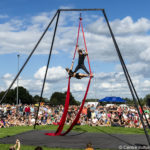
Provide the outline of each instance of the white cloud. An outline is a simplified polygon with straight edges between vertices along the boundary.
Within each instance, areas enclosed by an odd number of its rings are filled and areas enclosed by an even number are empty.
[[[111,23],[112,27],[114,30],[115,34],[122,35],[140,34],[143,34],[147,32],[150,28],[150,20],[149,20],[145,18],[141,18],[139,19],[135,22],[133,22],[132,18],[129,16],[126,17],[122,20],[120,20],[118,19]]]
[[[43,12],[45,13],[42,13],[37,16],[32,17],[32,24],[39,24],[43,23],[44,25],[48,23],[50,19],[49,13]]]
[[[111,88],[111,84],[109,83],[102,83],[101,86],[103,88]]]
[[[130,16],[128,16],[122,19],[123,20],[118,19],[114,20],[115,21],[110,22],[111,28],[112,28],[114,33],[115,33],[115,35],[123,36],[124,35],[141,34],[145,34],[148,30],[149,32],[150,26],[150,20],[149,20],[145,18],[142,18],[138,19],[135,23]],[[93,23],[89,25],[88,24],[88,29],[90,32],[102,35],[102,34],[107,35],[108,35],[109,31],[105,22],[104,23],[104,18],[101,17],[101,18],[96,21]]]
[[[13,74],[7,73],[3,75],[3,78],[6,79],[10,79],[14,76],[11,75]]]
[[[147,49],[140,53],[140,58],[145,61],[150,61],[150,48],[147,48]]]
[[[94,78],[92,79],[87,98],[102,98],[106,96],[116,96],[127,97],[131,97],[131,95],[126,81],[124,76],[122,72],[116,73],[111,72],[113,73],[102,73],[96,74]],[[47,81],[45,85],[43,96],[49,98],[53,92],[59,91],[60,92],[65,92],[67,89],[67,80],[69,80],[65,77],[62,78],[59,73],[60,71],[55,71],[63,69],[58,66],[52,69],[58,76],[59,77],[53,78],[48,79],[52,82]],[[35,75],[35,78],[31,80],[32,79],[26,79],[22,77],[20,77],[19,82],[19,86],[22,86],[29,90],[32,95],[36,95],[36,94],[40,95],[41,90],[43,83],[43,79],[42,81],[43,74],[40,69],[39,69]],[[87,88],[88,78],[80,80],[79,80],[72,78],[71,80],[70,91],[72,92],[73,96],[79,100],[81,100],[83,97]],[[133,81],[133,82],[138,93],[139,97],[143,97],[147,94],[149,93],[150,87],[150,81],[146,79],[145,79],[141,76],[134,76]],[[11,79],[9,78],[13,76],[12,75],[6,74],[4,79],[3,80],[5,84],[3,87],[7,88],[11,83],[12,81],[12,77]],[[13,87],[14,88],[18,85],[15,83]],[[55,82],[51,81],[54,80]]]
[[[0,19],[8,18],[10,16],[6,15],[0,15]]]
[[[63,79],[67,76],[66,75],[65,69],[60,66],[56,67],[48,68],[47,76],[47,80],[50,82],[55,82],[59,80]],[[34,75],[35,78],[38,79],[43,80],[45,75],[46,67],[47,66],[44,66],[38,70]]]
[[[74,92],[80,92],[85,91],[85,85],[82,83],[74,83],[71,88],[71,91]]]
[[[148,92],[149,88],[149,80],[144,78],[149,76],[150,47],[150,37],[149,33],[150,27],[150,20],[145,18],[140,18],[135,21],[129,16],[122,19],[111,20],[110,24],[111,26],[121,52],[129,70],[129,73],[134,74],[134,83],[140,92],[140,87],[142,87],[141,91],[143,91],[142,96]],[[117,91],[115,94],[123,93],[124,96],[130,94],[127,85],[125,78],[120,67],[118,67],[119,60],[116,53],[114,46],[107,27],[104,18],[96,16],[91,15],[87,16],[86,15],[83,21],[85,26],[84,30],[89,56],[93,63],[96,59],[96,62],[115,62],[115,66],[119,73],[111,72],[107,73],[103,72],[96,74],[94,79],[92,79],[91,86],[89,93],[93,93],[90,95],[92,97],[94,92],[91,92],[95,89],[98,97],[109,94],[113,91]],[[29,17],[28,19],[18,20],[12,19],[0,24],[0,54],[8,54],[18,52],[18,48],[21,54],[29,54],[38,40],[45,28],[55,12],[53,11],[51,12],[44,12],[35,16]],[[60,15],[60,19],[54,45],[54,53],[57,54],[68,52],[68,56],[66,56],[66,59],[73,54],[76,42],[78,22],[78,13],[68,13],[70,14],[64,12]],[[65,91],[67,86],[66,73],[64,68],[60,66],[55,67],[48,68],[47,81],[45,88],[47,95],[56,90],[61,91]],[[41,88],[45,72],[45,66],[38,69],[33,76],[33,79],[20,79],[20,84],[30,89],[34,93],[39,92]],[[47,33],[42,41],[39,46],[36,54],[48,54],[50,46],[53,33],[54,24]],[[72,82],[72,92],[75,92],[76,97],[78,95],[76,92],[80,91],[84,92],[86,88],[87,80],[83,80],[77,81],[73,79]],[[12,77],[10,73],[4,75],[3,79],[7,87],[9,85]],[[82,47],[84,47],[83,39],[82,39],[80,34],[79,45]],[[94,17],[95,19],[94,24],[93,21]],[[96,80],[96,83],[93,81]]]
[[[44,12],[28,19],[20,20],[11,19],[10,21],[0,24],[0,42],[1,54],[8,53],[15,53],[19,48],[21,53],[26,54],[30,53],[36,43],[44,30],[45,27],[53,16],[55,12],[54,11],[50,12]],[[130,16],[129,16],[122,19],[123,20],[117,19],[110,22],[113,31],[116,36],[117,41],[123,56],[131,62],[140,59],[149,61],[149,55],[144,54],[148,54],[150,46],[149,42],[150,38],[148,33],[150,28],[150,20],[145,18],[141,18],[134,22]],[[94,23],[90,23],[90,16],[93,20],[93,15],[89,16],[85,15],[85,19],[83,21],[86,25],[84,29],[85,31],[85,35],[88,51],[90,55],[89,55],[93,60],[97,59],[103,61],[118,61],[117,55],[111,38],[106,23],[103,18],[98,19],[97,20],[98,16],[94,17],[97,19]],[[54,46],[54,53],[57,55],[60,50],[72,52],[71,51],[74,47],[76,43],[77,30],[78,24],[78,13],[69,13],[65,13],[65,12],[61,14],[55,41]],[[49,30],[44,38],[40,44],[36,54],[48,54],[52,36],[54,31]],[[84,46],[82,38],[79,39],[79,45]],[[69,16],[74,16],[73,18]]]
[[[137,62],[135,63],[127,64],[126,66],[130,75],[134,77],[135,76],[142,76],[147,78],[148,77],[149,79],[149,64],[148,64],[144,62]],[[121,65],[117,65],[116,68],[116,70],[121,71],[122,69]]]

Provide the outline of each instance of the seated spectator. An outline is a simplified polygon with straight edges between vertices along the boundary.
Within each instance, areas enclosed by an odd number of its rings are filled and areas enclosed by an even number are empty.
[[[91,143],[88,143],[86,149],[84,150],[94,150]]]
[[[116,105],[111,106],[107,108],[106,106],[97,106],[94,110],[93,108],[95,107],[89,105],[86,107],[84,107],[80,116],[80,122],[78,122],[78,125],[85,125],[96,126],[94,125],[103,126],[110,126],[112,122],[112,126],[119,126],[131,128],[133,127],[136,128],[143,128],[139,118],[139,116],[137,112],[135,107],[129,107],[129,109],[122,109],[118,106]],[[7,104],[5,105],[0,105],[0,128],[4,128],[16,126],[29,126],[34,125],[35,121],[35,113],[37,109],[36,105],[32,105],[32,107],[29,105],[24,104],[16,106],[14,105]],[[64,107],[65,106],[61,105],[54,107],[46,105],[42,105],[44,106],[40,106],[40,107],[37,120],[37,125],[49,125],[54,124],[58,125],[61,119],[63,113]],[[70,105],[72,106],[69,106],[68,114],[66,120],[66,124],[71,124],[75,118],[80,108],[80,106]],[[149,108],[145,107],[144,106],[144,111],[147,118],[150,124]],[[145,119],[144,122],[146,123]],[[28,108],[29,110],[26,109]]]
[[[97,126],[98,124],[98,120],[95,116],[93,119],[92,117],[92,126]]]
[[[4,128],[4,123],[3,119],[0,118],[0,128]]]
[[[16,141],[16,144],[15,145],[10,147],[9,150],[20,150],[20,142],[18,138]]]
[[[42,147],[39,146],[34,149],[35,150],[43,150]]]
[[[111,125],[115,127],[116,126],[121,126],[121,124],[119,118],[117,116],[112,120],[111,121]]]

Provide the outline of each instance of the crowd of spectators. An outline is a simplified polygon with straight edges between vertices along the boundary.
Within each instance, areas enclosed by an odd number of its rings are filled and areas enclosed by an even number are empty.
[[[81,125],[100,126],[114,126],[127,127],[142,128],[142,125],[139,116],[135,107],[131,106],[123,106],[123,107],[119,105],[112,105],[108,106],[110,107],[98,105],[100,106],[88,105],[83,107],[83,109],[78,122],[77,125]],[[37,110],[37,106],[35,105],[22,105],[22,104],[15,106],[17,105],[11,105],[7,104],[5,105],[0,105],[0,128],[5,128],[15,126],[30,126],[34,125]],[[42,105],[44,106],[40,106],[39,112],[38,114],[37,125],[57,125],[60,121],[61,117],[63,113],[64,106],[63,105],[55,106],[57,107],[53,107],[46,105]],[[66,124],[71,124],[75,117],[80,107],[81,106],[77,106],[73,105],[69,107],[66,122]],[[150,124],[150,111],[149,107],[143,107],[146,117]],[[140,113],[142,113],[141,110]],[[146,121],[145,118],[144,121]]]

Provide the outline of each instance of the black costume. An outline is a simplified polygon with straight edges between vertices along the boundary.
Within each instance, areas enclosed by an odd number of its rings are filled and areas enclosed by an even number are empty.
[[[83,69],[88,75],[89,73],[84,64],[84,60],[86,56],[85,54],[79,54],[78,64],[74,71],[75,72],[76,72],[80,69]]]
[[[79,73],[76,73],[75,76],[77,79],[81,79],[81,75],[80,77]]]
[[[81,75],[80,77],[79,73],[75,73],[75,78],[80,79],[81,79]],[[74,73],[71,69],[69,72],[69,76],[72,77]]]

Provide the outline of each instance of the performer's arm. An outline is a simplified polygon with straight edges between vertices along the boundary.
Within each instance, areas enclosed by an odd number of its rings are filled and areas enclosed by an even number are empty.
[[[70,70],[72,70],[73,69],[74,61],[73,59],[72,64]],[[77,45],[76,49],[79,54],[79,45]]]
[[[77,49],[76,49],[79,54],[79,45],[77,45]]]
[[[89,53],[85,51],[85,56],[89,55],[87,54]]]
[[[84,49],[81,50],[83,51],[85,56],[88,55],[88,52]]]
[[[72,70],[73,69],[74,61],[73,59],[72,64],[70,70]]]
[[[17,150],[20,150],[20,142],[17,138],[16,143],[17,147],[18,145]]]

